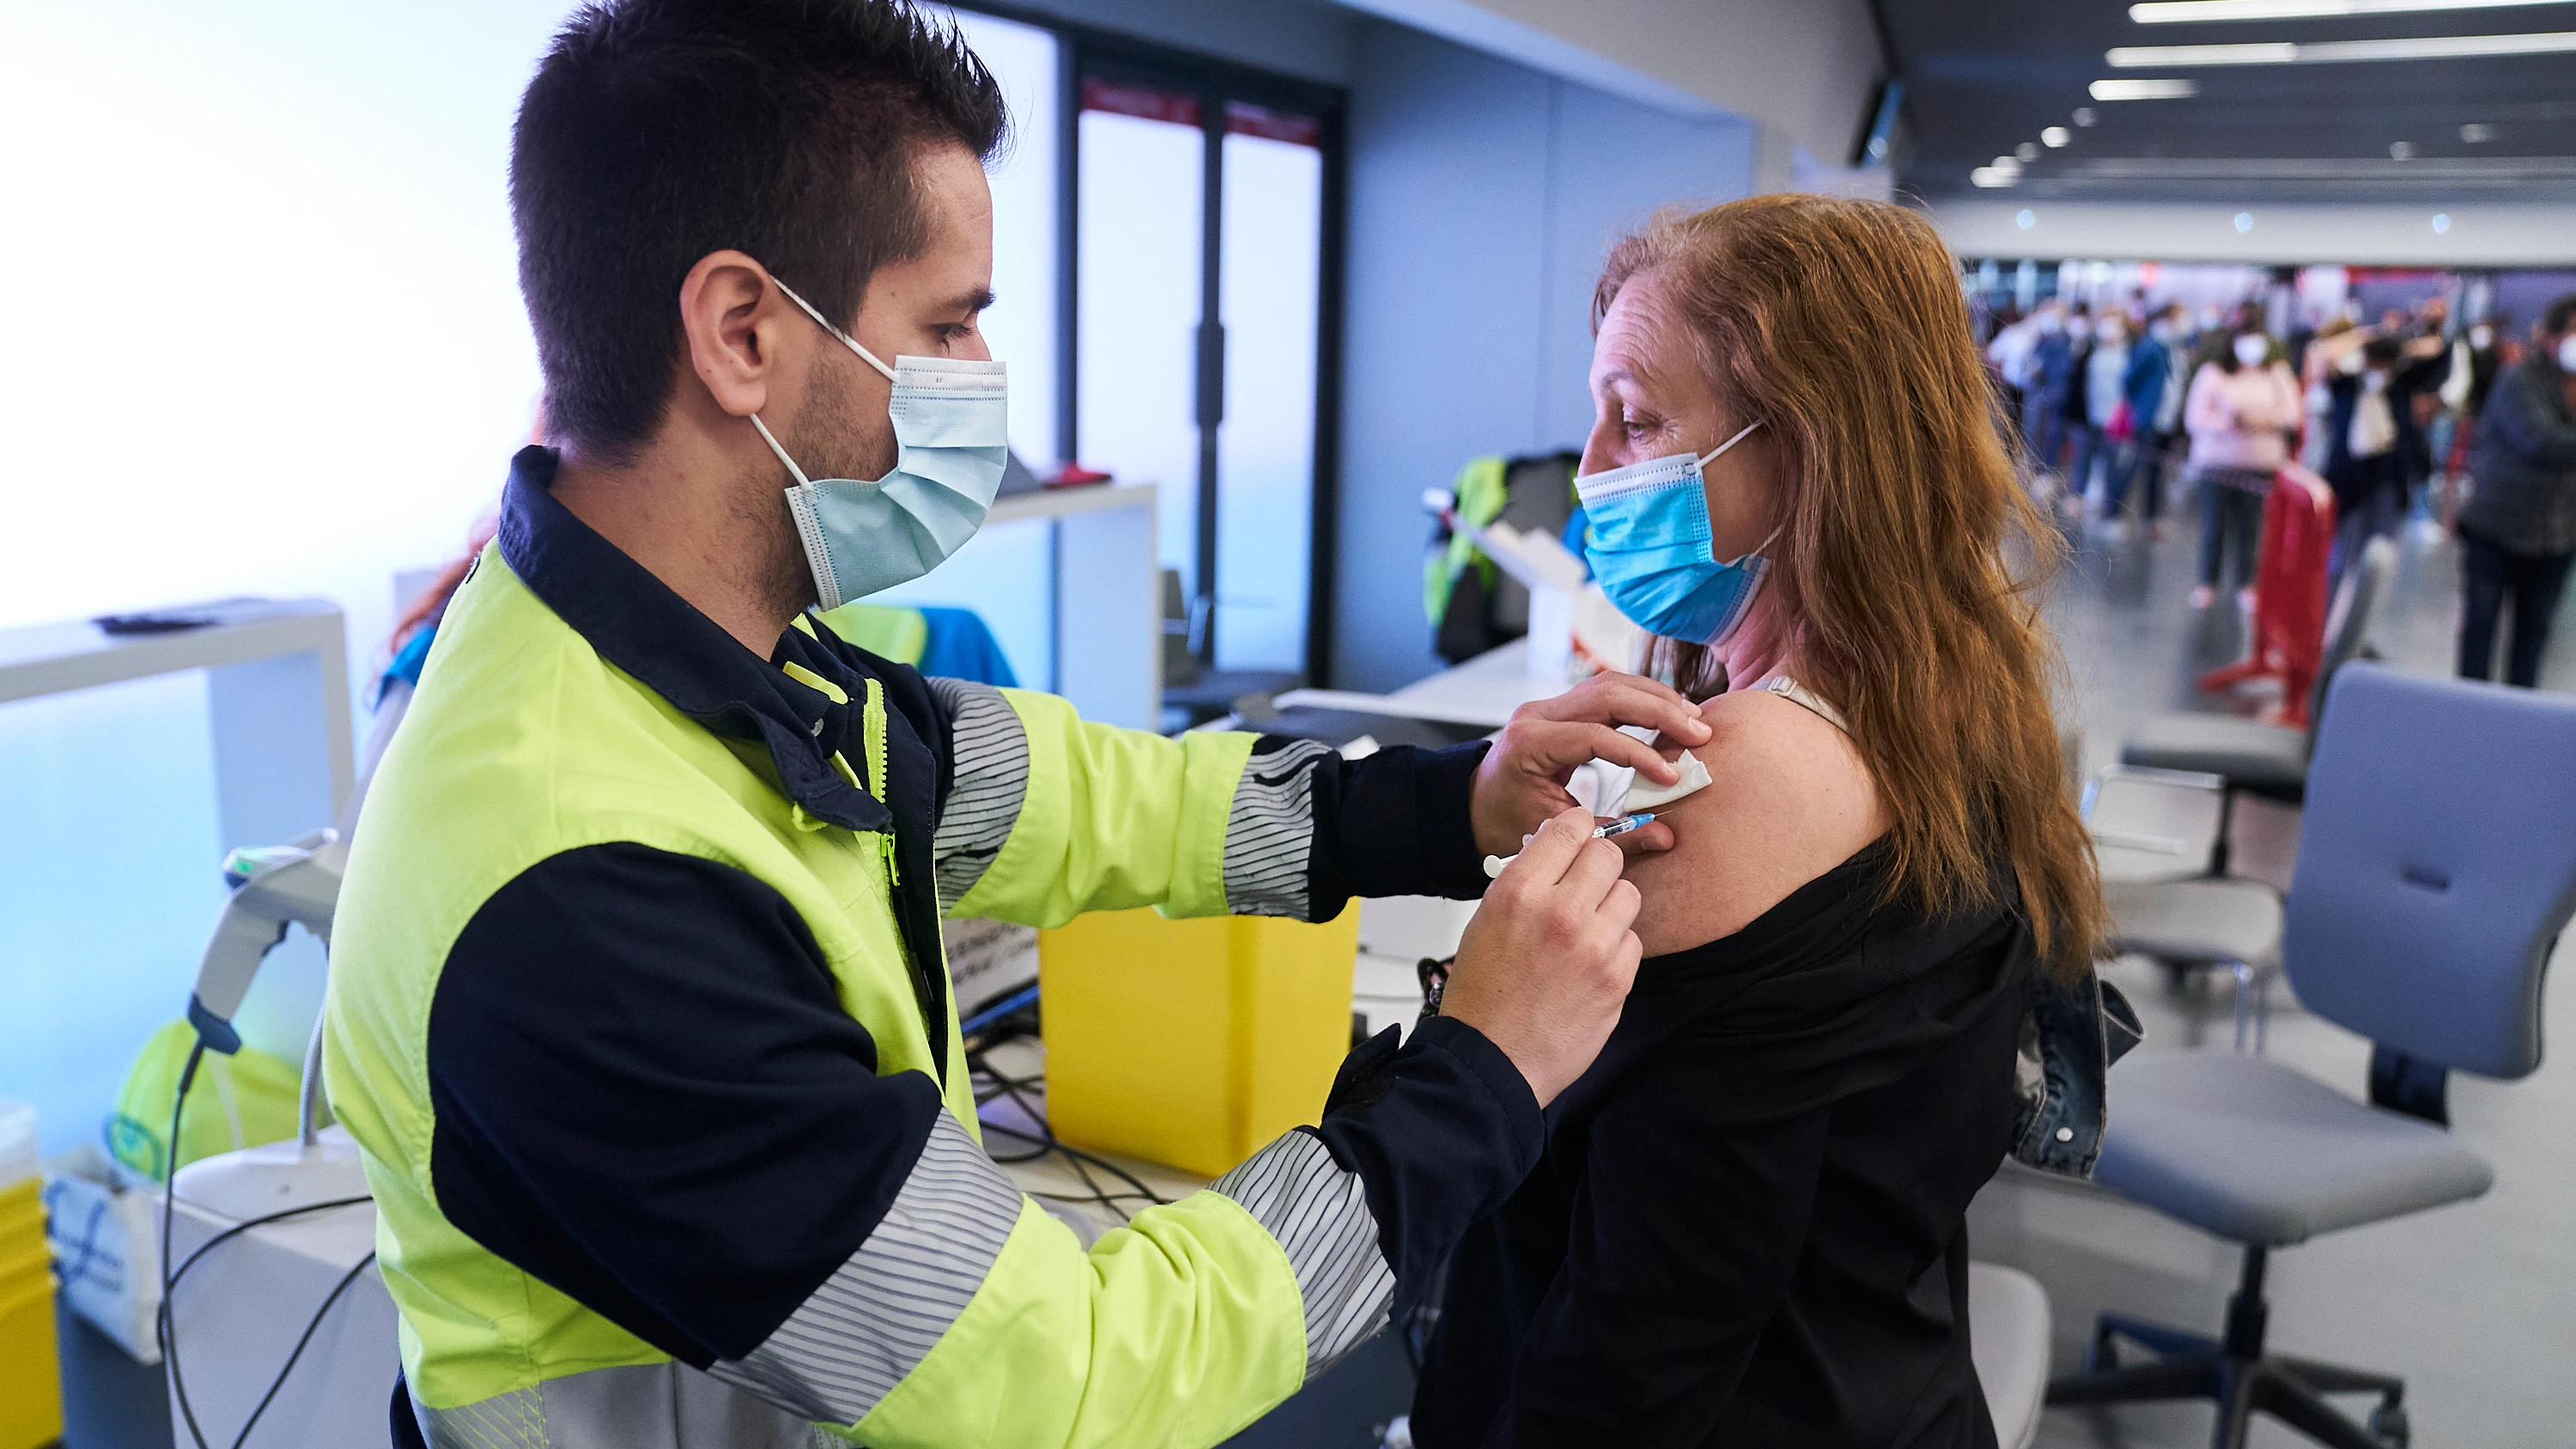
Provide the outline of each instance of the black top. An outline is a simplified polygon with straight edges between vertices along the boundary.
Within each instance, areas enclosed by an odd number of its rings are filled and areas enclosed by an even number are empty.
[[[1547,1156],[1501,1211],[1479,1223],[1453,1259],[1443,1311],[1431,1336],[1411,1427],[1423,1449],[1477,1445],[1794,1446],[1798,1449],[1988,1449],[1995,1437],[1968,1354],[1964,1209],[2013,1144],[2017,1042],[2037,952],[2016,905],[1937,923],[1879,901],[1888,852],[1881,842],[1809,883],[1734,936],[1644,963],[1620,1025],[1596,1067],[1550,1106]]]
[[[877,1074],[878,1040],[841,1005],[830,964],[808,924],[773,886],[733,866],[632,841],[572,848],[533,865],[484,900],[451,947],[431,1000],[425,1056],[434,1120],[430,1172],[440,1211],[478,1244],[694,1367],[748,1354],[860,1247],[903,1186],[942,1107],[940,1083],[924,1073]],[[892,904],[943,1075],[964,1068],[948,1035],[931,840],[954,780],[952,722],[938,694],[913,670],[850,646],[825,626],[785,630],[769,660],[744,647],[550,496],[557,456],[531,447],[515,458],[497,535],[501,555],[520,580],[601,655],[735,748],[813,817],[850,829],[894,832],[901,885]],[[1526,1084],[1501,1050],[1464,1023],[1356,1053],[1318,1131],[1338,1163],[1360,1173],[1401,1295],[1417,1292],[1464,1222],[1501,1198],[1538,1152],[1541,1121]],[[1329,920],[1352,894],[1473,893],[1483,884],[1468,811],[1482,742],[1439,752],[1396,747],[1356,762],[1326,752],[1311,769],[1310,914]],[[873,677],[887,702],[887,797],[880,801],[829,766],[834,751],[859,752],[863,711],[784,674],[792,661],[862,702]],[[1288,742],[1264,738],[1254,762]]]
[[[2547,353],[2537,353],[2498,379],[2477,425],[2469,470],[2477,485],[2460,515],[2461,530],[2511,554],[2548,557],[2576,550],[2576,410],[2569,406],[2565,386],[2566,374]]]

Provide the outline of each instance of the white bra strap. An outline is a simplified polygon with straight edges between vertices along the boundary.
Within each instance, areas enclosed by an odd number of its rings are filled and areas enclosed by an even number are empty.
[[[1820,696],[1786,675],[1777,675],[1758,687],[1804,707],[1848,735],[1850,727],[1840,711]]]

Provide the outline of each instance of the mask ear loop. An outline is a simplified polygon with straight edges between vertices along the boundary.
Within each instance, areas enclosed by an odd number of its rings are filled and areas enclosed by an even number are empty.
[[[1743,428],[1712,451],[1698,458],[1697,465],[1703,467],[1735,446],[1757,429],[1763,426],[1767,420],[1758,419]],[[1786,523],[1785,517],[1764,540],[1739,558],[1747,558],[1762,554],[1785,531]]]
[[[1700,456],[1697,461],[1698,466],[1704,467],[1734,447],[1752,432],[1763,426],[1767,420],[1758,419],[1749,424],[1709,453]]]
[[[811,487],[810,481],[807,476],[777,441],[756,413],[750,415],[750,420],[764,441],[793,477],[799,487]]]
[[[801,309],[829,334],[847,346],[889,380],[894,381],[897,376],[896,371],[878,358],[853,338],[825,318],[820,312],[794,291],[773,276],[769,280],[791,301]]]

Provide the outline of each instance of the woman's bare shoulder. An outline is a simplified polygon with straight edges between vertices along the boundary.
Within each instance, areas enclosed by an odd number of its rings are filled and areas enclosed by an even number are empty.
[[[1735,933],[1804,885],[1856,853],[1885,830],[1878,798],[1864,759],[1841,730],[1800,704],[1766,691],[1720,695],[1702,708],[1713,737],[1695,752],[1710,772],[1711,785],[1660,812],[1677,839],[1672,851],[1632,857],[1626,873],[1643,897],[1636,929],[1648,955],[1687,949]]]

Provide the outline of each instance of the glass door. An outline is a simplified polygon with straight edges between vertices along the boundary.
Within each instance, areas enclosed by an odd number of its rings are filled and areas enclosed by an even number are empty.
[[[1321,555],[1316,502],[1326,493],[1318,431],[1330,360],[1324,348],[1331,247],[1333,97],[1258,76],[1087,51],[1079,63],[1076,173],[1073,454],[1086,465],[1160,484],[1160,553],[1187,600],[1192,651],[1202,663],[1253,688],[1285,683],[1315,670],[1314,589]]]

